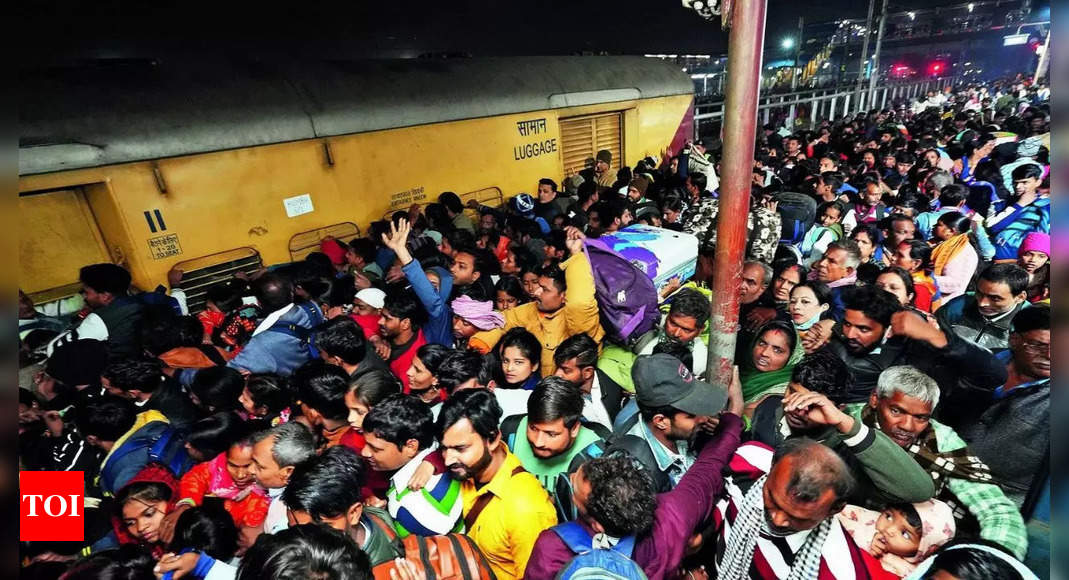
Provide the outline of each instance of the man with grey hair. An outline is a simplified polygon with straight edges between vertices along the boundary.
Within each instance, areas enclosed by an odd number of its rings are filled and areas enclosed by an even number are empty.
[[[829,312],[833,319],[838,322],[842,321],[844,312],[843,303],[843,293],[845,289],[854,287],[857,281],[857,268],[860,264],[861,258],[861,253],[857,243],[850,239],[844,239],[829,244],[822,257],[815,264],[808,277],[811,280],[817,280],[826,284],[832,292],[832,304]]]
[[[923,192],[927,194],[932,198],[936,198],[946,185],[954,184],[954,178],[947,170],[939,169],[931,172],[923,182]]]
[[[1019,558],[1023,558],[1027,548],[1027,538],[1023,520],[1016,506],[995,483],[986,464],[971,453],[966,444],[953,429],[933,419],[932,414],[940,398],[939,385],[935,380],[913,366],[891,366],[882,372],[868,403],[849,405],[846,412],[868,426],[880,430],[906,451],[930,474],[936,489],[935,497],[948,503],[954,510],[958,537],[975,536],[998,543]]]
[[[274,533],[288,527],[287,511],[281,497],[296,466],[315,456],[316,447],[313,435],[305,426],[297,422],[289,422],[255,434],[252,439],[253,443],[251,470],[258,484],[266,489],[271,500],[264,524],[264,533]]]
[[[867,576],[860,559],[855,557],[860,549],[836,517],[855,487],[849,468],[835,452],[821,444],[805,438],[787,440],[774,452],[766,446],[751,442],[740,447],[726,469],[725,485],[726,497],[718,502],[714,516],[716,539],[714,567],[709,576],[724,580],[741,580],[753,578],[785,578],[814,580],[818,578],[853,579]]]

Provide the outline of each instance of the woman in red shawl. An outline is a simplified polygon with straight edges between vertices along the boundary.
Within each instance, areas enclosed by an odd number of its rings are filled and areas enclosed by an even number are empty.
[[[160,525],[166,515],[174,509],[178,494],[178,480],[167,467],[157,463],[149,463],[123,487],[116,496],[117,511],[112,517],[112,525],[119,544],[139,544],[147,548],[157,560],[163,555],[165,546],[160,536]]]

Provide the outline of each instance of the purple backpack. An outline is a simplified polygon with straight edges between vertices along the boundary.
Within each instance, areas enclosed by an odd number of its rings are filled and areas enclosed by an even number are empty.
[[[602,325],[611,341],[626,344],[632,339],[636,339],[655,327],[659,321],[658,294],[653,282],[643,271],[599,240],[587,238],[585,248],[591,267],[595,283],[595,296]]]

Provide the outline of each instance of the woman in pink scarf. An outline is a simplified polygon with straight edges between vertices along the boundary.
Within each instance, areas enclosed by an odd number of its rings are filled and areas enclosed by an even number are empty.
[[[880,512],[849,505],[836,516],[858,545],[879,561],[884,570],[900,578],[909,574],[919,563],[953,538],[956,530],[952,509],[940,500],[929,500],[921,503],[893,505]]]

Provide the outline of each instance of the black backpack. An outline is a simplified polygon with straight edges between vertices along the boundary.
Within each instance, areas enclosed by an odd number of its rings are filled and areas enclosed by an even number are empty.
[[[780,243],[792,245],[801,243],[806,233],[815,223],[817,203],[811,196],[802,193],[790,192],[781,192],[774,197],[778,202],[777,210],[782,219],[782,226]]]

